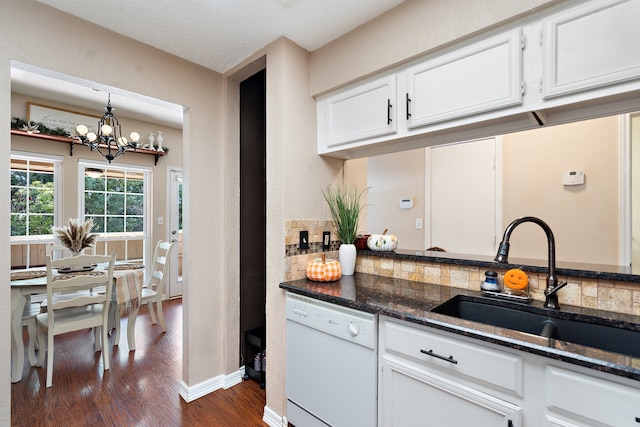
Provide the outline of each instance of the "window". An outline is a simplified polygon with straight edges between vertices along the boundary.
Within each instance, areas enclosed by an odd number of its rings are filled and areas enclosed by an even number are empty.
[[[83,186],[82,190],[83,196],[82,213],[85,218],[93,218],[94,222],[93,232],[101,235],[97,248],[99,253],[107,253],[117,252],[117,260],[132,260],[143,259],[147,226],[146,220],[148,207],[148,196],[150,170],[130,167],[81,164],[80,169]]]
[[[10,169],[11,221],[12,267],[28,267],[42,264],[41,253],[46,243],[53,241],[52,226],[58,222],[59,210],[59,172],[62,161],[59,157],[39,155],[35,156],[28,153],[12,152]]]

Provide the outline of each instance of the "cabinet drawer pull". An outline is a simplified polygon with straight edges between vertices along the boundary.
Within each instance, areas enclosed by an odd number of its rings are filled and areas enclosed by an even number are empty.
[[[392,106],[391,101],[392,100],[388,99],[387,110],[388,115],[387,116],[387,123],[388,125],[391,124],[392,120],[391,116],[391,112]]]
[[[410,110],[410,106],[411,100],[408,93],[406,93],[406,120],[409,120],[411,116]]]
[[[640,423],[640,417],[635,417],[635,419],[636,423]]]
[[[433,352],[433,350],[428,350],[428,351],[421,349],[420,352],[427,355],[446,361],[457,365],[458,361],[454,359],[452,355],[448,357],[443,356]]]

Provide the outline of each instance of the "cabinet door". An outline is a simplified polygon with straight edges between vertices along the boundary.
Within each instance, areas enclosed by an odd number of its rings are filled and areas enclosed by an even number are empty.
[[[418,370],[398,359],[383,355],[380,406],[380,414],[381,426],[405,427],[410,426],[463,426],[486,427],[521,427],[521,411],[519,407],[438,376],[427,370]]]
[[[355,87],[336,94],[320,101],[318,105],[319,139],[324,140],[328,148],[356,141],[395,133],[397,126],[395,101],[396,97],[396,75],[390,75]]]
[[[573,8],[544,20],[544,58],[545,80],[543,84],[544,98],[549,98],[640,78],[640,26],[637,21],[640,16],[640,2],[636,0],[602,1],[598,0]]]
[[[560,425],[593,426],[637,427],[640,423],[640,389],[630,387],[610,381],[555,367],[547,367],[545,378],[546,382],[545,401],[547,409],[547,419],[550,426]]]
[[[406,118],[408,128],[412,128],[522,103],[522,50],[521,29],[516,29],[440,56],[410,68],[406,71],[407,87],[406,105],[407,109]]]

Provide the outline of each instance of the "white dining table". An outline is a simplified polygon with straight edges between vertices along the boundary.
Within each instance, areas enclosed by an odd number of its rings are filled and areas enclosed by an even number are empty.
[[[22,378],[22,374],[24,366],[24,346],[22,332],[22,316],[28,297],[35,294],[46,294],[47,276],[16,280],[11,280],[11,383],[19,382]],[[144,275],[144,268],[118,269],[118,263],[114,270],[114,292],[120,311],[128,311],[128,321],[130,325],[135,325],[135,319],[138,313]],[[135,337],[134,333],[128,333],[128,342],[130,351],[135,349]],[[43,268],[25,270],[19,270],[23,272],[47,271]]]

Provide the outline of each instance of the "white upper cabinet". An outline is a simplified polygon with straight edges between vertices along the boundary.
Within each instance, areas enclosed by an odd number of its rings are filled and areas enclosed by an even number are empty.
[[[338,93],[319,101],[318,106],[318,121],[321,139],[325,140],[328,148],[347,143],[380,136],[394,134],[397,128],[396,95],[396,75],[389,75]]]
[[[607,0],[590,2],[543,19],[544,33],[544,77],[543,92],[546,99],[640,78],[640,0]]]
[[[522,61],[523,41],[520,28],[504,33],[411,67],[406,70],[407,88],[406,101],[406,121],[409,129],[429,124],[522,103]]]
[[[640,0],[591,0],[580,2],[563,2],[506,28],[493,30],[487,35],[464,41],[441,52],[433,53],[363,82],[324,96],[318,100],[318,153],[343,158],[354,158],[480,138],[599,116],[640,110],[640,4]]]

